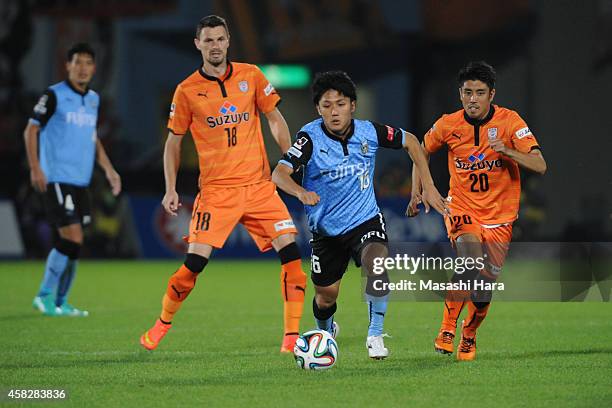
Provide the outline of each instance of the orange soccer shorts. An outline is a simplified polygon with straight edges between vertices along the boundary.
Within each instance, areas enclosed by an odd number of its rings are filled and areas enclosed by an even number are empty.
[[[484,226],[480,224],[467,212],[453,210],[452,216],[445,216],[445,223],[450,241],[455,247],[457,238],[464,234],[472,234],[476,236],[482,244],[484,253],[487,257],[486,270],[494,277],[499,275],[507,254],[512,237],[512,224],[502,224],[498,226]]]
[[[238,187],[210,187],[202,189],[195,200],[189,230],[188,243],[194,242],[211,245],[216,248],[222,248],[225,242],[238,223],[243,224],[255,242],[260,251],[264,252],[272,248],[271,241],[281,235],[289,233],[297,234],[297,230],[285,205],[276,191],[276,187],[271,181],[264,181],[256,184]]]

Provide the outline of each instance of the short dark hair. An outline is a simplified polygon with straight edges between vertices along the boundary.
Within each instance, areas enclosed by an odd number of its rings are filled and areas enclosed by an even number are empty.
[[[496,75],[496,71],[492,66],[484,61],[471,61],[463,68],[458,72],[458,81],[461,88],[464,85],[465,81],[472,80],[479,80],[486,84],[491,89],[495,89]]]
[[[67,55],[67,61],[70,62],[75,54],[87,54],[91,56],[94,61],[95,61],[95,52],[91,46],[87,43],[78,43],[74,45],[68,50]]]
[[[225,19],[217,15],[210,15],[200,19],[196,29],[196,38],[200,39],[200,35],[203,28],[206,27],[215,28],[213,27],[223,26],[225,29],[229,37],[229,31],[227,23]]]
[[[355,84],[346,72],[342,71],[326,71],[328,72],[317,73],[314,79],[312,86],[313,101],[316,106],[324,93],[331,89],[335,90],[344,96],[349,97],[351,101],[356,101],[357,97]]]

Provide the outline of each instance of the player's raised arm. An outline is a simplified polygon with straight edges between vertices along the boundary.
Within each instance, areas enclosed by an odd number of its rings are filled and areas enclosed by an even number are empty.
[[[278,109],[279,108],[274,108],[273,110],[265,114],[268,121],[269,127],[274,138],[281,150],[282,154],[286,154],[291,145],[291,138],[289,129],[287,124],[282,114]]]
[[[164,149],[163,161],[164,167],[164,172],[166,192],[162,201],[162,205],[167,213],[174,216],[177,216],[177,211],[180,206],[179,198],[176,189],[176,182],[178,171],[180,164],[180,159],[181,145],[183,137],[179,135],[176,135],[170,130]]]
[[[448,215],[449,211],[446,200],[442,197],[436,188],[429,170],[428,161],[424,153],[424,150],[414,135],[406,131],[405,133],[403,146],[410,156],[418,170],[421,186],[422,184],[422,200],[427,213],[430,206],[443,215]]]
[[[38,134],[40,127],[32,122],[29,122],[24,131],[24,136],[28,162],[30,169],[30,173],[31,183],[34,189],[39,192],[43,192],[46,191],[47,179],[40,166],[38,154]]]
[[[104,148],[99,139],[97,139],[96,144],[96,151],[97,161],[104,171],[107,179],[111,187],[113,195],[116,196],[121,192],[121,179],[119,175],[114,168]]]

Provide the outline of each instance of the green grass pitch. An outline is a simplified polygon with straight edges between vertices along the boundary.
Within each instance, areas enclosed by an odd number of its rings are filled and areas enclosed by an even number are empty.
[[[477,361],[459,364],[453,357],[433,353],[432,341],[440,324],[441,303],[393,302],[389,307],[386,329],[393,337],[385,341],[392,353],[386,361],[369,361],[364,343],[367,326],[366,305],[361,302],[359,272],[353,268],[344,278],[336,318],[341,326],[338,364],[326,372],[305,372],[297,369],[292,356],[278,354],[282,332],[278,261],[234,262],[213,259],[174,322],[174,327],[155,352],[142,351],[137,339],[158,315],[167,279],[182,261],[162,262],[136,261],[81,261],[70,302],[91,312],[88,318],[48,318],[33,311],[30,305],[42,275],[43,262],[0,262],[1,309],[0,360],[0,389],[66,389],[69,399],[51,405],[84,407],[99,406],[254,406],[273,407],[330,406],[430,407],[454,404],[461,406],[566,406],[595,407],[612,406],[612,305],[608,303],[495,303],[479,332]],[[308,289],[302,331],[314,327],[311,308],[312,287]],[[2,396],[0,404],[18,406]]]

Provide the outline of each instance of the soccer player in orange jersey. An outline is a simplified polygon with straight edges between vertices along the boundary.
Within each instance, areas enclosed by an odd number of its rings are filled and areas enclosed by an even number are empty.
[[[212,15],[201,19],[196,29],[195,46],[202,53],[203,65],[177,86],[172,103],[168,124],[169,132],[164,151],[164,167],[166,191],[162,204],[166,212],[175,216],[181,202],[175,188],[183,136],[190,129],[198,154],[200,171],[199,184],[200,191],[195,200],[188,240],[189,244],[184,264],[171,276],[162,303],[162,314],[153,327],[143,334],[140,341],[143,347],[152,351],[169,330],[174,316],[195,285],[197,278],[208,262],[213,248],[221,248],[236,225],[243,224],[261,251],[276,250],[281,262],[281,288],[284,304],[284,336],[280,352],[291,352],[298,336],[306,285],[306,274],[302,271],[300,254],[294,238],[297,231],[287,209],[270,180],[270,170],[260,125],[260,112],[266,116],[273,136],[283,153],[289,149],[291,142],[289,130],[284,118],[277,107],[281,98],[256,65],[228,61],[227,54],[230,43],[229,31],[225,19]]]
[[[520,181],[519,166],[542,175],[546,170],[546,164],[537,141],[525,122],[515,111],[492,104],[495,93],[495,70],[486,62],[471,62],[459,72],[459,94],[463,109],[451,114],[443,115],[425,135],[423,145],[427,156],[445,146],[448,151],[448,166],[450,175],[449,206],[451,214],[445,218],[448,235],[459,257],[477,258],[486,255],[485,269],[463,273],[463,279],[475,279],[491,283],[495,281],[501,270],[512,235],[512,225],[518,214],[520,194]],[[478,292],[447,291],[442,324],[434,345],[436,351],[445,354],[452,354],[457,321],[466,302],[468,314],[462,325],[461,339],[457,355],[458,360],[474,360],[476,353],[476,331],[487,314],[491,293]],[[415,216],[420,212],[417,206],[420,202],[420,178],[415,167],[413,173],[413,194],[406,215]],[[452,281],[459,281],[462,277],[455,274]]]

